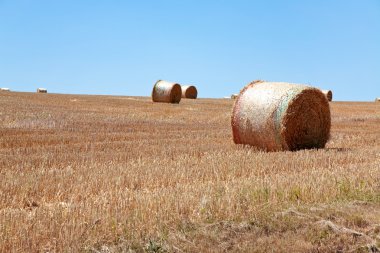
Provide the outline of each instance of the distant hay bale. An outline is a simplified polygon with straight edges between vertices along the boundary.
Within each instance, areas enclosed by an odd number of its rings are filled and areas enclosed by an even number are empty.
[[[179,84],[162,80],[158,80],[155,84],[153,88],[152,94],[152,98],[153,102],[176,103],[179,103],[181,99],[182,93],[181,87]]]
[[[11,90],[8,88],[0,88],[0,91],[4,92],[8,92]]]
[[[38,88],[37,91],[37,93],[47,93],[47,89],[43,88]]]
[[[238,96],[238,94],[232,94],[231,97],[231,99],[236,99]]]
[[[196,99],[197,98],[197,94],[198,94],[197,90],[195,86],[187,85],[189,86],[181,86],[182,92],[182,98],[192,99]]]
[[[234,104],[231,120],[234,144],[248,144],[269,151],[290,150],[294,150],[314,148],[324,148],[326,143],[329,139],[331,122],[330,110],[328,101],[325,96],[319,89],[302,85],[283,83],[258,81],[254,81],[246,86],[240,93]]]
[[[380,102],[380,98],[376,98],[375,101],[376,102]]]
[[[322,90],[322,92],[326,97],[328,100],[328,101],[332,101],[332,99],[333,95],[331,90]]]

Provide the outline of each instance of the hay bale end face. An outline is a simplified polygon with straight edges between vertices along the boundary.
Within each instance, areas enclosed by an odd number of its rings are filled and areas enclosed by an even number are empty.
[[[257,147],[268,151],[293,150],[317,148],[324,148],[330,136],[331,118],[329,104],[325,96],[319,89],[302,85],[286,83],[256,81],[247,85],[240,93],[234,104],[231,121],[233,136],[233,141],[237,144],[245,144]]]
[[[43,88],[38,88],[37,91],[37,93],[47,93],[47,89]]]
[[[333,95],[331,90],[322,90],[322,92],[326,97],[328,100],[328,101],[332,101]]]
[[[187,85],[189,86],[183,86],[181,87],[182,91],[182,98],[192,99],[196,99],[197,98],[197,94],[198,94],[197,90],[195,86]]]
[[[152,95],[152,100],[153,102],[174,103],[179,103],[181,99],[182,93],[181,87],[179,84],[162,80],[158,80],[155,84],[153,88]]]

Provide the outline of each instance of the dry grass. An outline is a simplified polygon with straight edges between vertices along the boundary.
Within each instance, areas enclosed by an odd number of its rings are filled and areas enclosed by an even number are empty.
[[[332,137],[326,149],[291,152],[277,152],[267,153],[232,143],[230,119],[233,100],[213,99],[186,100],[178,104],[151,103],[151,98],[95,96],[13,93],[0,93],[0,252],[131,252],[219,252],[223,251],[276,252],[366,252],[379,246],[380,238],[380,103],[331,103],[332,115]]]

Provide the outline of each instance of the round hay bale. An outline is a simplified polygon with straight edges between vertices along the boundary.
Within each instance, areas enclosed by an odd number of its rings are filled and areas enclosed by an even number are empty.
[[[333,95],[331,90],[322,90],[322,92],[326,97],[328,100],[328,101],[332,101],[332,99]]]
[[[38,88],[37,91],[37,93],[47,93],[47,89],[45,88]]]
[[[319,89],[302,85],[283,83],[258,81],[254,81],[246,86],[240,93],[234,104],[231,121],[234,143],[251,145],[269,151],[290,150],[294,150],[316,148],[324,148],[330,136],[331,118],[329,104],[325,96]]]
[[[376,98],[375,101],[376,102],[380,102],[380,98]]]
[[[232,94],[231,97],[231,99],[236,99],[238,96],[238,94]]]
[[[195,99],[197,98],[197,94],[198,94],[197,90],[195,86],[187,85],[189,86],[184,86],[180,87],[182,88],[182,98]]]
[[[175,103],[179,103],[181,99],[181,96],[182,92],[181,87],[179,84],[162,80],[158,80],[155,84],[153,88],[152,94],[152,98],[153,102]]]

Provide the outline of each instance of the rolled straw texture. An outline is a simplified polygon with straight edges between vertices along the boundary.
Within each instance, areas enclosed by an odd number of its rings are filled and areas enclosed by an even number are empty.
[[[183,86],[181,87],[182,91],[182,98],[195,99],[197,98],[197,94],[198,94],[196,87],[194,86],[188,85],[190,86]]]
[[[332,101],[332,99],[333,95],[331,90],[322,90],[322,92],[326,97],[328,100],[328,101]]]
[[[240,93],[234,104],[231,121],[233,136],[233,141],[237,144],[245,144],[254,146],[269,151],[294,150],[316,148],[324,148],[330,136],[331,118],[329,104],[324,94],[318,89],[302,85],[286,83],[256,81],[247,85]]]
[[[182,91],[181,92],[181,87],[179,84],[162,80],[158,80],[155,84],[153,88],[152,94],[152,98],[153,102],[175,103],[179,103],[181,99]]]

